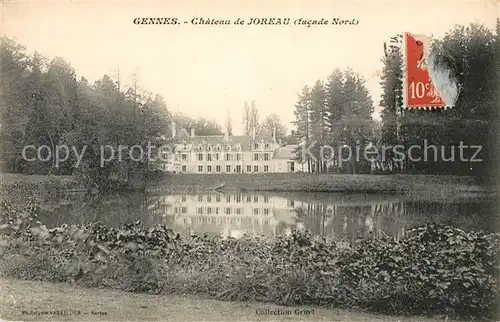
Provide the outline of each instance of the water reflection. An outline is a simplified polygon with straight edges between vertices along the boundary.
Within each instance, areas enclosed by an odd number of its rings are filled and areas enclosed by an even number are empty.
[[[283,194],[212,193],[193,195],[150,195],[139,193],[133,193],[97,198],[75,194],[62,196],[57,200],[45,200],[44,211],[41,219],[49,226],[56,226],[65,223],[82,223],[99,220],[109,225],[119,226],[129,221],[140,219],[146,227],[164,223],[184,236],[203,233],[236,237],[246,234],[252,234],[270,236],[289,234],[294,228],[306,228],[315,234],[335,236],[339,238],[355,238],[359,237],[378,238],[385,235],[397,237],[404,236],[406,230],[420,224],[433,221],[456,226],[465,229],[478,229],[487,230],[494,229],[494,215],[493,200],[468,199],[454,202],[413,200],[400,196],[347,195],[329,194]]]

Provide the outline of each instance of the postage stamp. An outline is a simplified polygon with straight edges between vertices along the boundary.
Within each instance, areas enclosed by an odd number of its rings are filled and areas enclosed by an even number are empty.
[[[445,107],[445,102],[431,80],[428,69],[428,61],[430,50],[430,43],[428,38],[424,35],[418,35],[404,32],[404,47],[405,75],[404,94],[405,92],[404,104],[406,108]]]

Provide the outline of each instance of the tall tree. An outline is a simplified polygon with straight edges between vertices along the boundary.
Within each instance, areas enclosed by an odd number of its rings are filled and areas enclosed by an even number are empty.
[[[327,112],[327,100],[325,86],[322,81],[318,80],[311,90],[310,98],[311,102],[310,109],[311,141],[315,144],[311,150],[315,158],[315,171],[320,172],[324,172],[326,169],[326,163],[323,155],[321,155],[322,148],[326,143],[327,139],[328,123],[329,116]]]
[[[381,113],[382,126],[381,131],[381,140],[383,144],[390,145],[396,145],[398,141],[398,130],[397,117],[403,103],[403,59],[402,54],[398,46],[393,45],[388,47],[386,43],[384,45],[384,57],[382,58],[383,66],[381,78],[382,94],[381,99],[379,104],[382,108]],[[397,36],[393,38],[397,39]]]
[[[243,120],[244,134],[247,135],[251,135],[254,129],[256,133],[260,130],[259,125],[260,127],[259,118],[259,113],[258,109],[254,100],[252,100],[250,106],[247,101],[245,101],[245,105],[243,111]]]
[[[298,149],[295,151],[297,156],[297,161],[302,163],[307,162],[307,167],[309,173],[311,170],[312,161],[307,153],[301,153],[308,148],[311,141],[310,136],[311,138],[310,114],[311,108],[311,90],[308,86],[304,86],[301,93],[295,106],[294,115],[294,120],[292,123],[295,127],[295,132],[299,145]]]
[[[225,125],[225,130],[228,135],[233,135],[232,128],[232,122],[229,109],[228,108],[227,115]]]
[[[192,118],[179,112],[172,115],[173,120],[176,124],[177,129],[183,128],[187,129],[194,128],[197,134],[202,136],[213,135],[219,135],[223,134],[223,127],[214,120],[210,120],[203,117]]]
[[[262,122],[261,128],[264,129],[270,133],[275,133],[276,137],[274,138],[278,141],[279,141],[285,138],[287,130],[284,124],[281,119],[277,114],[273,113],[267,116],[266,116]]]

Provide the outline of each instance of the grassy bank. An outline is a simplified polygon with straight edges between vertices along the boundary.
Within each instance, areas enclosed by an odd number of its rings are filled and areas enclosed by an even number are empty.
[[[52,175],[48,176],[40,175],[29,175],[6,173],[0,173],[0,195],[11,198],[22,197],[25,201],[27,196],[38,196],[42,194],[52,194],[64,191],[85,191],[84,187],[77,182],[72,176],[56,176]]]
[[[265,303],[220,301],[190,297],[184,297],[169,295],[160,296],[145,294],[137,294],[94,288],[85,288],[65,283],[53,283],[2,279],[0,283],[2,291],[0,303],[0,316],[3,320],[46,321],[133,321],[137,320],[162,321],[262,321],[284,320],[299,321],[381,321],[424,322],[439,321],[445,319],[429,319],[421,317],[415,318],[377,315],[356,311],[337,309],[327,309],[315,307],[288,307]],[[72,315],[64,315],[50,314],[42,315],[26,314],[26,312],[40,313],[58,310],[67,310],[80,311]],[[279,315],[261,314],[267,310],[283,314]]]
[[[421,175],[355,175],[333,174],[293,173],[271,173],[269,174],[219,174],[215,175],[201,174],[178,174],[174,175],[162,174],[152,178],[148,185],[148,190],[152,192],[171,193],[192,193],[210,191],[221,185],[223,190],[236,191],[302,192],[372,193],[397,193],[422,197],[428,196],[446,198],[450,197],[474,195],[481,193],[487,193],[488,189],[483,185],[478,183],[475,177]],[[71,176],[52,176],[9,174],[0,174],[0,193],[5,196],[15,195],[19,193],[52,192],[74,190],[83,190],[82,186]]]
[[[458,194],[473,194],[486,191],[485,187],[477,183],[477,179],[473,177],[445,176],[425,175],[420,176],[410,175],[356,175],[334,174],[292,173],[274,173],[272,174],[219,174],[215,175],[203,174],[187,174],[165,175],[157,180],[151,185],[150,190],[155,191],[159,190],[172,193],[178,193],[206,191],[223,184],[225,190],[258,191],[281,191],[296,192],[300,191],[319,192],[346,192],[369,193],[381,193],[392,192],[417,195],[450,196]]]
[[[61,227],[49,230],[36,221],[37,205],[33,204],[20,212],[6,204],[2,209],[2,254],[0,270],[2,277],[50,282],[75,282],[86,287],[98,287],[138,293],[192,295],[218,300],[259,302],[290,306],[307,305],[349,309],[354,308],[387,314],[404,315],[441,314],[469,319],[478,317],[498,318],[498,307],[500,238],[498,234],[467,232],[451,227],[430,224],[411,231],[404,239],[362,239],[344,242],[322,237],[315,237],[304,231],[295,231],[290,236],[269,238],[248,236],[240,239],[223,239],[219,237],[195,236],[185,239],[164,226],[151,229],[143,229],[136,225],[129,225],[116,230],[96,223],[85,226]]]

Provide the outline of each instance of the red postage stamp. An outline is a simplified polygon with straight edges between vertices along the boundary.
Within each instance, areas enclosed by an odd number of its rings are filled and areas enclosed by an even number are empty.
[[[423,35],[415,35],[408,33],[404,33],[404,48],[405,52],[404,59],[405,64],[404,87],[404,104],[406,108],[445,107],[445,103],[438,91],[432,83],[431,78],[427,69],[427,59],[429,55],[429,45],[427,37]]]

